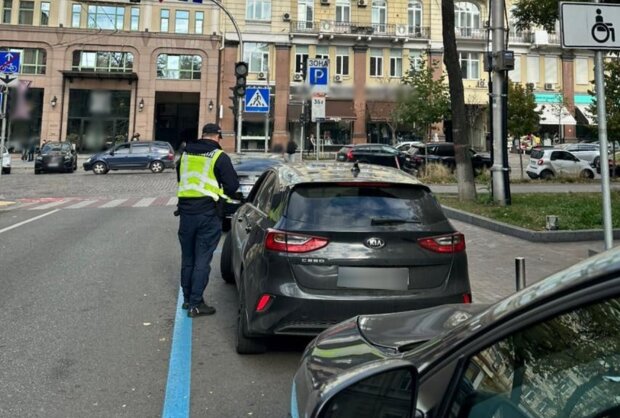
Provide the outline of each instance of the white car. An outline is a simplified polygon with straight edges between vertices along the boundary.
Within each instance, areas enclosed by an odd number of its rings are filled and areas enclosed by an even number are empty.
[[[582,160],[588,161],[592,166],[597,167],[600,162],[600,148],[598,144],[582,143],[576,143],[574,144],[565,144],[558,147],[560,149],[562,149],[571,153],[575,156]]]
[[[530,163],[526,170],[529,177],[533,179],[540,179],[547,180],[557,176],[590,178],[591,179],[595,177],[595,173],[589,162],[578,158],[571,153],[561,149],[532,149]]]
[[[6,147],[2,147],[2,174],[10,174],[11,170],[11,156],[8,151]]]

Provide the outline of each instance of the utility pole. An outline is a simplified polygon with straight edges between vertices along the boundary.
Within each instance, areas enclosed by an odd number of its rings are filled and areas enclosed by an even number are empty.
[[[7,125],[7,117],[8,119],[7,110],[8,97],[9,91],[8,86],[0,84],[1,112],[0,116],[2,117],[1,129],[0,134],[0,177],[2,176],[3,152],[5,144],[6,139]]]
[[[503,0],[491,0],[491,19],[492,41],[491,68],[493,69],[491,107],[492,106],[493,146],[492,188],[494,201],[502,206],[511,205],[510,193],[509,172],[507,146],[507,103],[508,71],[514,69],[514,53],[506,50],[505,5]]]

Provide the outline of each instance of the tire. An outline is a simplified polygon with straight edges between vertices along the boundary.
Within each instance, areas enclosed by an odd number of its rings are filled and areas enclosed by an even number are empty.
[[[594,179],[594,173],[590,170],[586,170],[588,169],[584,170],[580,173],[580,177],[586,179]]]
[[[41,174],[41,170],[35,169],[34,172],[35,175],[37,175]]]
[[[92,171],[97,175],[105,174],[108,172],[108,168],[106,164],[100,161],[98,161],[94,163],[92,167]]]
[[[258,338],[251,338],[247,337],[246,310],[244,302],[244,296],[241,290],[239,293],[239,305],[237,322],[236,343],[236,350],[238,354],[262,354],[267,350],[263,340]]]
[[[160,173],[164,171],[165,167],[162,161],[157,160],[152,162],[151,162],[149,166],[150,170],[154,173]]]
[[[228,234],[224,241],[220,258],[220,267],[222,279],[228,284],[234,284],[235,282],[234,273],[232,263],[232,241],[231,236],[232,235]]]
[[[593,162],[593,167],[598,168],[600,168],[600,157],[596,157]]]
[[[2,169],[2,173],[8,175],[11,173],[11,169],[10,167],[8,168],[4,168]]]
[[[548,170],[544,170],[540,175],[540,178],[543,180],[550,180],[554,178],[554,173]]]

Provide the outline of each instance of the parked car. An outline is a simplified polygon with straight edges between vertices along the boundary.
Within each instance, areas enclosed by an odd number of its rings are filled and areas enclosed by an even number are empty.
[[[451,305],[397,314],[357,316],[323,332],[306,349],[293,382],[291,401],[291,416],[307,418],[427,417],[482,418],[501,417],[524,418],[560,417],[616,418],[620,409],[618,367],[620,360],[620,250],[616,249],[575,265],[493,305]]]
[[[175,168],[175,154],[173,148],[168,142],[158,141],[134,141],[120,144],[106,151],[91,156],[83,165],[86,171],[92,171],[96,174],[105,174],[112,170],[144,170],[149,169],[154,173],[160,173],[167,169],[171,169]]]
[[[578,158],[582,160],[588,161],[594,168],[600,165],[600,148],[598,144],[576,143],[574,144],[564,144],[557,147],[559,149],[567,151],[571,153]]]
[[[2,159],[1,163],[2,174],[10,174],[11,172],[11,156],[6,147],[2,147]]]
[[[396,144],[395,148],[400,151],[404,152],[408,152],[412,147],[418,146],[424,144],[423,142],[419,141],[407,141],[405,142],[401,142],[397,144]]]
[[[594,170],[588,161],[581,160],[569,152],[559,149],[533,149],[531,155],[530,163],[525,171],[531,179],[540,179],[547,180],[557,176],[563,176],[589,178],[591,179],[595,177]]]
[[[411,158],[407,153],[400,151],[393,147],[382,144],[362,144],[358,145],[346,145],[339,150],[336,157],[336,161],[347,162],[355,162],[380,165],[398,168],[407,171],[412,171]]]
[[[620,176],[620,150],[614,154],[610,154],[608,158],[608,165],[610,172],[610,176],[616,177]],[[595,167],[598,174],[601,174],[601,165],[599,164],[595,166]]]
[[[451,225],[427,186],[396,169],[373,165],[328,163],[324,162],[278,166],[268,169],[257,182],[244,205],[233,216],[231,232],[225,237],[221,257],[221,275],[227,283],[236,283],[239,295],[239,309],[236,348],[240,354],[265,351],[264,338],[275,335],[315,335],[329,326],[357,314],[402,311],[471,300],[464,236]]]
[[[412,165],[418,170],[422,169],[426,161],[430,164],[440,164],[444,165],[452,170],[456,169],[455,149],[453,143],[431,143],[423,145],[412,147],[411,156]],[[472,165],[475,172],[479,173],[484,169],[491,169],[493,162],[488,154],[477,153],[473,148],[468,150],[471,157]]]
[[[73,173],[77,168],[77,154],[73,149],[69,142],[49,142],[42,147],[35,157],[34,166],[34,174],[40,174],[44,172],[66,172]]]

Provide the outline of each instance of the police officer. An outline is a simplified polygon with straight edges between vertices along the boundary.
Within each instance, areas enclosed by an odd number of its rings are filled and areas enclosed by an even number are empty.
[[[184,299],[183,308],[188,310],[188,317],[192,317],[215,314],[215,309],[204,302],[203,293],[208,283],[212,258],[221,236],[222,228],[223,204],[239,188],[238,177],[230,159],[220,148],[221,132],[217,124],[206,124],[202,130],[202,138],[188,142],[177,166],[178,190],[178,212],[180,216],[180,222],[178,234],[181,246],[182,256],[181,283]]]

